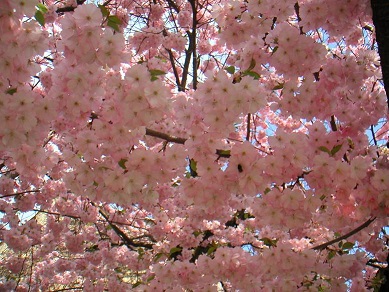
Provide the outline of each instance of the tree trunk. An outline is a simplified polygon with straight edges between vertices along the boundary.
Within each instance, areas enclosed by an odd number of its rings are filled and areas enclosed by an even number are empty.
[[[371,0],[371,5],[373,13],[373,22],[375,27],[376,33],[376,38],[378,46],[378,51],[380,56],[383,79],[385,89],[387,97],[388,108],[389,110],[389,100],[388,96],[389,90],[389,0]]]

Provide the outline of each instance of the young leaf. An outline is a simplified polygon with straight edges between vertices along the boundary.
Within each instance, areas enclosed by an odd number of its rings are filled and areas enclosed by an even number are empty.
[[[345,250],[349,250],[353,248],[354,247],[354,243],[352,242],[346,242],[342,245],[342,249]]]
[[[34,16],[38,23],[42,26],[46,25],[45,24],[44,13],[43,15],[42,11],[38,10],[36,11]]]
[[[154,261],[157,262],[161,257],[165,255],[164,253],[160,252],[161,253],[157,253],[154,257]]]
[[[17,88],[11,88],[7,90],[6,93],[7,94],[12,95],[17,92]]]
[[[329,260],[333,258],[336,254],[336,251],[332,250],[328,253],[327,259]]]
[[[227,150],[217,149],[216,152],[217,155],[224,157],[230,157],[231,153],[230,155],[231,151],[229,150]]]
[[[161,70],[155,69],[151,69],[153,70],[149,70],[149,71],[152,77],[153,76],[157,76],[164,75],[167,73]]]
[[[98,6],[100,9],[103,16],[104,17],[108,17],[109,15],[109,10],[103,5],[98,5]]]
[[[331,155],[331,151],[327,148],[324,146],[320,146],[318,149]]]
[[[120,31],[119,27],[119,23],[120,25],[121,23],[120,19],[116,16],[114,15],[110,15],[109,17],[108,15],[108,20],[107,25],[112,28],[116,31],[118,32]]]
[[[283,89],[284,85],[284,83],[278,83],[278,85],[274,86],[272,90],[276,90]]]
[[[256,64],[256,63],[255,59],[251,59],[251,61],[248,69],[244,71],[247,72],[248,72],[255,68]]]
[[[190,172],[190,177],[196,177],[198,176],[197,169],[197,162],[195,160],[191,159],[190,160],[189,168]]]
[[[331,156],[335,155],[342,147],[342,144],[334,146],[331,150]]]
[[[211,245],[207,251],[207,255],[211,255],[217,248],[217,246],[216,245],[212,245],[212,247]]]
[[[121,20],[115,15],[111,15],[108,17],[108,21],[118,24],[118,25],[121,24]]]
[[[235,73],[235,67],[233,66],[228,66],[230,67],[226,67],[225,69],[228,73],[233,74]]]
[[[246,76],[248,75],[249,76],[253,77],[255,81],[256,80],[257,80],[261,77],[260,74],[256,73],[258,72],[250,71],[245,71],[243,75]]]
[[[121,168],[126,169],[125,163],[127,162],[127,159],[122,158],[118,163],[118,164]]]
[[[42,3],[38,3],[36,6],[40,12],[41,11],[42,13],[46,13],[48,12],[48,8],[43,4]]]
[[[182,251],[182,247],[175,247],[171,248],[171,249],[169,253],[170,257],[171,256],[176,253],[178,253]]]
[[[259,240],[263,241],[266,246],[270,247],[274,247],[276,246],[276,242],[278,241],[274,240],[273,240],[267,237],[263,237],[265,238],[262,238]]]
[[[132,288],[135,288],[142,284],[142,282],[140,281],[137,282],[132,285]]]
[[[203,233],[199,230],[196,231],[194,231],[193,234],[196,238],[198,236]]]

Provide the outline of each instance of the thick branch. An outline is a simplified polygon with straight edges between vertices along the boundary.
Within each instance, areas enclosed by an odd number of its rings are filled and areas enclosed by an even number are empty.
[[[197,11],[196,2],[197,1],[193,0],[188,1],[190,2],[192,10],[192,32],[190,36],[191,37],[192,47],[192,55],[193,85],[193,89],[196,90],[197,88],[197,81],[198,83],[197,76],[197,45],[196,41],[197,35]]]
[[[178,89],[180,91],[185,91],[189,69],[190,62],[192,55],[193,45],[192,41],[191,32],[187,31],[189,42],[188,48],[189,49],[185,50],[185,59],[183,69],[182,78],[181,83]]]
[[[380,57],[381,66],[382,72],[385,91],[386,91],[388,108],[389,110],[389,96],[388,98],[389,90],[389,1],[385,0],[371,0],[371,4],[373,15],[373,22],[375,27],[376,33],[376,39],[378,46],[378,50]]]
[[[346,234],[335,239],[322,244],[312,248],[314,250],[323,250],[327,248],[329,246],[335,243],[339,242],[344,239],[346,239],[351,236],[357,233],[363,229],[369,226],[376,218],[374,217],[375,218],[371,218],[358,227]]]
[[[251,131],[250,126],[251,115],[252,114],[248,113],[247,118],[247,128],[246,137],[246,141],[249,141],[250,139],[250,129]]]
[[[167,141],[170,142],[181,144],[183,144],[185,143],[187,139],[168,135],[168,134],[163,133],[150,129],[146,128],[146,135],[162,139]]]

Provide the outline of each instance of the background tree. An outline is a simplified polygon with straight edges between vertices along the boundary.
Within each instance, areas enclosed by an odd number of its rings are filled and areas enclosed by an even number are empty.
[[[6,291],[112,291],[236,291],[334,291],[382,289],[387,285],[389,180],[387,103],[380,68],[370,3],[364,0],[248,1],[159,0],[151,1],[114,0],[101,1],[5,0],[0,6],[0,95],[0,223],[1,254],[0,287]],[[385,32],[377,32],[378,44],[385,46]]]

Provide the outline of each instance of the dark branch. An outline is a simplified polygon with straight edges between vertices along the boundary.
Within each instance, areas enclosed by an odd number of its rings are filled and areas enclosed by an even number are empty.
[[[99,207],[99,212],[100,214],[107,222],[118,236],[122,239],[124,243],[130,250],[134,250],[134,248],[139,247],[147,248],[148,249],[152,249],[153,245],[154,244],[146,243],[139,243],[135,242],[130,238],[118,227],[110,221],[108,215],[106,215]],[[96,205],[92,203],[95,207],[97,207]]]
[[[375,217],[369,219],[361,225],[348,233],[335,239],[322,244],[312,248],[314,250],[323,250],[327,248],[329,246],[335,243],[339,242],[344,239],[346,239],[351,236],[357,233],[363,229],[369,226],[376,218]]]
[[[162,139],[167,141],[170,142],[181,144],[183,144],[185,143],[187,139],[168,135],[168,134],[163,133],[150,129],[146,128],[146,135]]]
[[[376,33],[376,39],[378,46],[378,51],[380,58],[383,79],[385,91],[386,91],[388,108],[389,110],[389,96],[388,98],[389,90],[389,1],[385,0],[371,0],[371,4],[373,15],[373,23],[375,27]]]

